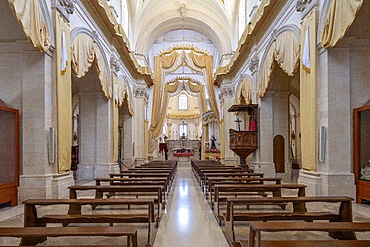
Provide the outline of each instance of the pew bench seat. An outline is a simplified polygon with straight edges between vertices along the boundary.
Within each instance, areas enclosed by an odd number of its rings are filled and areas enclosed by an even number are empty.
[[[358,240],[354,232],[365,232],[370,231],[370,222],[251,222],[250,227],[248,245],[241,243],[242,246],[254,247],[269,246],[285,246],[283,247],[292,246],[298,247],[309,246],[327,246],[325,247],[331,246],[335,247],[342,246],[369,246],[370,240]],[[319,239],[311,240],[277,240],[268,240],[262,239],[262,232],[279,232],[279,239],[281,236],[280,232],[286,232],[289,231],[300,231],[304,232],[311,231],[328,232],[331,237],[338,240],[317,240]]]
[[[370,240],[342,240],[338,241],[328,240],[288,240],[290,241],[284,240],[265,240],[261,241],[261,247],[317,247],[324,247],[322,246],[329,247],[369,247],[370,245]],[[234,247],[249,247],[249,241],[247,240],[243,240],[239,242],[241,243],[236,243],[232,246]]]
[[[22,238],[20,245],[28,245],[33,246],[39,243],[46,241],[47,237],[60,237],[73,236],[77,237],[84,236],[90,237],[97,236],[118,237],[123,236],[127,236],[127,246],[132,247],[138,247],[137,236],[137,228],[134,226],[116,226],[112,227],[108,226],[90,226],[88,227],[0,227],[0,237],[13,237]]]

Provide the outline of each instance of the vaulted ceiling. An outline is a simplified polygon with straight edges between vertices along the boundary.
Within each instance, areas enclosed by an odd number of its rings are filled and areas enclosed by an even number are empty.
[[[223,1],[219,0],[128,0],[128,7],[130,14],[131,29],[129,34],[131,43],[131,48],[137,53],[147,55],[153,44],[159,37],[168,32],[174,30],[193,30],[205,35],[210,39],[215,46],[219,54],[227,54],[232,52],[236,47],[238,42],[236,33],[237,11],[238,0],[227,0]]]

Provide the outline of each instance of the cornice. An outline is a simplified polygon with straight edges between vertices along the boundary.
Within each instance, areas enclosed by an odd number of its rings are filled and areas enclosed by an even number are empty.
[[[132,75],[134,79],[141,79],[145,81],[149,88],[153,83],[153,79],[152,74],[150,68],[144,67],[139,65],[133,53],[130,49],[129,42],[125,34],[122,29],[118,23],[113,23],[117,20],[112,20],[113,16],[109,16],[107,12],[110,8],[105,0],[81,0],[81,2],[96,23],[110,42],[116,49],[120,56],[120,58],[127,69]]]

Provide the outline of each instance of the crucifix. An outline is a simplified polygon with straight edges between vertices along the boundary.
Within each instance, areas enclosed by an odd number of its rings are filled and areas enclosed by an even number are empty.
[[[238,127],[238,131],[240,131],[240,123],[242,122],[238,117],[237,120],[234,121],[237,123]]]

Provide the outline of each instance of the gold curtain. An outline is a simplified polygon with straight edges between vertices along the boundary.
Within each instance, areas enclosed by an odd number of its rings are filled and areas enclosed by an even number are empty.
[[[258,95],[261,99],[263,97],[267,89],[270,79],[270,77],[274,67],[274,56],[273,58],[274,50],[274,45],[271,45],[271,46],[268,51],[264,61],[263,65],[261,69],[260,81],[258,85]]]
[[[300,43],[292,31],[287,31],[280,34],[276,39],[275,43],[274,58],[277,62],[281,68],[287,75],[292,76],[296,73],[299,67],[300,55]]]
[[[70,171],[71,167],[71,158],[72,136],[72,97],[71,66],[67,66],[64,71],[61,68],[63,52],[62,45],[63,40],[62,36],[64,31],[65,37],[64,41],[67,47],[70,47],[70,28],[69,24],[59,12],[56,12],[56,23],[55,27],[56,39],[56,76],[57,110],[57,149],[58,173],[62,173]],[[66,55],[67,61],[67,65],[69,65],[70,55],[67,51]]]
[[[159,120],[163,119],[162,115],[164,108],[163,103],[161,108],[161,101],[166,97],[162,97],[163,81],[163,68],[170,68],[174,63],[179,55],[177,52],[173,51],[170,55],[163,54],[163,55],[154,57],[154,80],[153,78],[154,88],[153,97],[152,110],[151,125],[150,129],[152,133],[152,138],[155,138],[159,136],[161,130],[161,126],[162,122]]]
[[[335,46],[339,40],[341,40],[353,22],[355,18],[357,13],[363,4],[363,0],[332,0],[329,10],[328,15],[325,21],[321,35],[320,40],[322,47],[326,48],[330,48]]]
[[[300,45],[298,41],[293,32],[287,31],[280,34],[272,44],[267,53],[264,63],[262,67],[261,72],[260,82],[258,86],[258,93],[259,97],[263,97],[268,87],[270,80],[271,74],[273,70],[274,66],[274,59],[284,72],[289,76],[293,76],[297,71],[299,67],[300,55]]]
[[[187,84],[192,92],[199,92],[199,94],[201,98],[201,102],[202,112],[206,112],[207,110],[206,98],[205,93],[205,89],[204,85],[200,84],[201,83],[197,83],[191,82],[190,79],[187,83]]]
[[[242,96],[245,100],[247,105],[248,104],[252,103],[252,94],[251,83],[249,79],[250,78],[244,78],[242,81],[236,96],[236,104],[241,104],[241,98]]]
[[[72,46],[72,67],[73,71],[78,78],[82,77],[86,74],[93,63],[96,59],[96,66],[95,66],[102,88],[102,90],[107,98],[112,98],[112,87],[110,83],[107,67],[104,59],[102,53],[97,45],[93,42],[92,38],[84,34],[79,34],[74,40]]]
[[[210,98],[211,108],[213,112],[215,118],[219,118],[219,114],[217,104],[214,88],[213,81],[212,72],[213,74],[213,56],[205,55],[206,54],[198,55],[193,51],[189,52],[189,56],[197,67],[202,68],[204,68],[206,73],[204,75],[206,79],[206,82]]]
[[[50,41],[50,36],[47,29],[45,20],[42,14],[42,11],[40,5],[39,0],[8,0],[11,8],[15,16],[22,27],[27,37],[34,46],[40,50],[45,52],[49,49],[51,44]]]
[[[302,22],[301,33],[301,40],[302,48],[305,41],[306,30],[309,29],[309,50],[310,70],[306,71],[301,64],[300,68],[300,93],[301,135],[301,152],[302,168],[305,170],[316,171],[316,121],[316,65],[316,13],[314,9]]]

